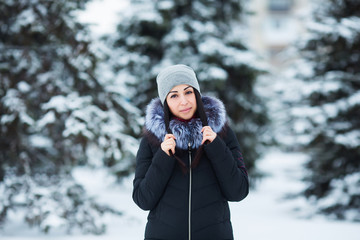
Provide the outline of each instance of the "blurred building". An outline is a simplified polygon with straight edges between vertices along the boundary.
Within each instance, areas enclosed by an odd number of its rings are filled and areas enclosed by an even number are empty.
[[[250,16],[247,20],[249,28],[249,47],[254,50],[263,57],[274,67],[281,68],[286,58],[282,55],[286,49],[294,43],[299,37],[299,36],[305,32],[304,20],[308,15],[309,5],[309,0],[249,0],[247,3]]]

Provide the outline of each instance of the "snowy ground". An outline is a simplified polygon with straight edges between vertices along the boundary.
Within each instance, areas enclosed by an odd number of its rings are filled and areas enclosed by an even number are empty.
[[[301,214],[294,211],[295,207],[307,205],[301,200],[284,200],[284,194],[298,192],[304,185],[298,180],[301,176],[303,169],[301,165],[305,160],[305,156],[298,154],[288,154],[273,150],[259,164],[259,168],[270,176],[258,183],[258,188],[250,193],[246,199],[239,203],[231,203],[232,217],[235,239],[269,240],[305,240],[317,240],[321,239],[332,240],[344,239],[349,240],[360,240],[360,224],[356,223],[332,221],[320,216],[315,218],[299,218]],[[81,240],[116,240],[136,240],[143,239],[143,235],[147,213],[139,209],[133,202],[131,198],[132,184],[132,178],[127,179],[122,186],[111,184],[113,179],[100,170],[90,172],[86,170],[78,170],[76,176],[81,182],[85,183],[89,192],[97,197],[99,201],[109,203],[125,213],[122,218],[107,217],[108,229],[106,234],[101,236],[83,235],[74,235],[70,236],[54,232],[44,235],[33,229],[29,229],[21,220],[21,214],[12,215],[10,223],[0,233],[0,240],[34,239]]]

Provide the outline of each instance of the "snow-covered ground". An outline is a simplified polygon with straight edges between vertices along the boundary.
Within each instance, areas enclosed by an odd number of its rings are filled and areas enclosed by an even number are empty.
[[[283,240],[317,240],[321,239],[332,240],[344,239],[349,240],[360,240],[360,223],[333,221],[321,216],[310,218],[304,218],[303,211],[293,211],[297,207],[306,207],[306,203],[301,199],[289,200],[283,199],[288,194],[295,193],[304,187],[303,183],[299,180],[303,174],[304,169],[300,166],[306,159],[305,155],[290,153],[284,153],[277,150],[271,150],[259,163],[259,168],[269,176],[257,183],[257,188],[251,192],[246,199],[238,203],[231,203],[232,218],[235,240],[243,239],[262,240],[266,239]],[[132,177],[125,180],[120,186],[113,183],[114,179],[101,170],[92,170],[78,169],[74,176],[85,185],[90,194],[95,196],[99,201],[110,204],[124,212],[122,217],[107,216],[105,220],[108,225],[107,232],[103,235],[99,236],[75,234],[70,236],[53,230],[47,235],[40,233],[35,229],[30,229],[22,222],[20,213],[13,214],[10,221],[3,230],[0,230],[0,239],[5,240],[32,239],[83,240],[106,240],[136,240],[143,239],[143,236],[147,213],[139,209],[133,202],[131,198],[132,186]]]

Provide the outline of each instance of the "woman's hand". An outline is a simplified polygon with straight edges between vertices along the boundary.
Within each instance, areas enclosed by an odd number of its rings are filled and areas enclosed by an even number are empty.
[[[161,144],[161,149],[170,156],[170,149],[173,154],[175,153],[176,142],[175,141],[176,139],[174,135],[172,134],[166,134],[164,138],[164,140]]]
[[[203,139],[201,144],[204,144],[207,140],[211,143],[216,137],[217,135],[212,129],[210,126],[206,126],[204,127],[203,127],[201,131],[203,134]]]

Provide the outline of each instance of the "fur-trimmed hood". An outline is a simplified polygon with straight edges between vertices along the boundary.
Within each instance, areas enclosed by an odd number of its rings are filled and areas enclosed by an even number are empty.
[[[170,120],[170,128],[176,139],[176,147],[182,149],[188,149],[188,143],[190,143],[192,148],[197,148],[201,145],[202,139],[202,135],[201,130],[203,126],[199,118],[194,118],[187,122],[181,121],[175,118]],[[145,129],[150,132],[161,142],[162,142],[166,134],[167,134],[165,124],[163,107],[159,98],[154,98],[149,104],[146,109],[145,124]],[[203,105],[208,119],[208,125],[212,128],[214,132],[219,133],[226,124],[226,113],[224,105],[219,99],[207,96],[202,96]]]

